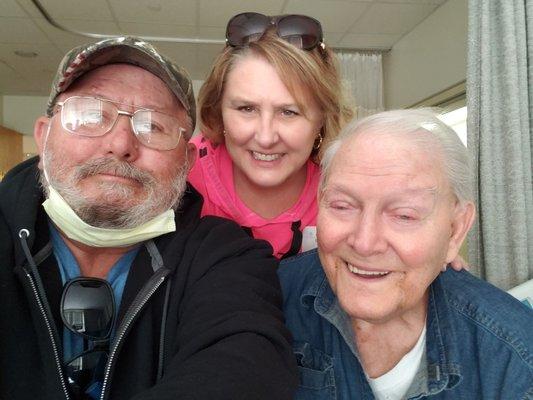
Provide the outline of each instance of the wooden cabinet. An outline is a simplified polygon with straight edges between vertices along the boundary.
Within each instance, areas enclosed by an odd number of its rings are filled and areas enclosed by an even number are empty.
[[[23,160],[23,139],[22,134],[16,131],[0,126],[0,181],[6,173],[14,166]]]

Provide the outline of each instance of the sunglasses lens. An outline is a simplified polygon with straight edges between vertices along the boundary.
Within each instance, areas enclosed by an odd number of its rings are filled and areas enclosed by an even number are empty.
[[[258,40],[270,25],[270,20],[267,16],[257,13],[244,13],[234,16],[228,23],[226,33],[226,39],[231,46],[242,46],[252,41]]]
[[[322,39],[322,31],[320,23],[316,19],[301,15],[290,15],[282,17],[278,22],[277,27],[278,36],[298,47],[306,50],[314,48]]]
[[[87,352],[75,358],[65,365],[65,373],[72,390],[77,393],[83,393],[93,382],[101,380],[97,374],[101,374],[104,369],[108,357],[105,351],[96,350]]]
[[[70,281],[64,289],[61,305],[61,314],[64,324],[72,331],[91,339],[104,339],[110,334],[112,327],[115,308],[113,292],[109,284],[104,280],[93,278],[81,278]]]

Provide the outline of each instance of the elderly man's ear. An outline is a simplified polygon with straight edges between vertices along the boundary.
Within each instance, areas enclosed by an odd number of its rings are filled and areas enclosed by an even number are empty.
[[[34,125],[34,138],[37,146],[40,159],[38,166],[42,171],[42,167],[43,151],[45,142],[50,122],[51,124],[50,118],[44,116],[40,116],[36,121]]]
[[[452,229],[446,259],[446,263],[449,263],[455,259],[459,253],[460,248],[475,219],[475,207],[472,202],[468,202],[461,204],[459,202],[455,205],[454,216],[452,222]]]

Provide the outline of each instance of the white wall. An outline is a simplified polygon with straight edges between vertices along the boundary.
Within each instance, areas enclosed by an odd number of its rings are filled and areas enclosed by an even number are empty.
[[[3,125],[8,128],[15,130],[25,135],[33,135],[33,129],[35,120],[40,116],[45,114],[46,108],[47,97],[41,96],[3,96]]]
[[[407,107],[450,87],[466,79],[467,29],[467,0],[448,0],[413,30],[401,39],[384,58],[384,85],[385,105],[387,109]]]

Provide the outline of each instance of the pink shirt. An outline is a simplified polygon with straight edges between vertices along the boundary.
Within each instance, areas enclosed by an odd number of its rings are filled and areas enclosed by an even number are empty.
[[[280,258],[291,250],[291,245],[296,247],[295,252],[304,251],[316,247],[316,240],[317,192],[319,180],[319,167],[312,161],[307,161],[307,176],[304,188],[297,203],[291,208],[273,219],[266,219],[260,216],[246,206],[236,194],[233,178],[233,163],[223,143],[215,147],[200,134],[192,138],[190,142],[194,144],[198,150],[197,159],[189,174],[188,180],[200,193],[204,199],[202,215],[214,215],[234,220],[243,227],[250,228],[254,238],[263,239],[271,243],[276,257]],[[296,234],[292,231],[298,227],[299,220],[299,228]]]

